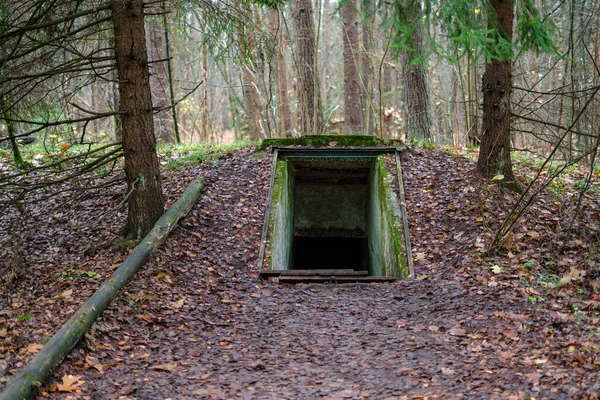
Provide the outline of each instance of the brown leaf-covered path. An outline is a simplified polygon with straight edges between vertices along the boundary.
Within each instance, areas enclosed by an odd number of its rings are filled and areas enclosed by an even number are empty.
[[[473,163],[420,149],[404,156],[406,191],[417,279],[393,284],[302,285],[285,286],[258,280],[256,262],[267,192],[270,155],[255,156],[247,149],[226,155],[190,173],[207,176],[207,188],[199,203],[134,281],[93,327],[83,344],[77,347],[57,371],[56,380],[68,373],[84,381],[80,392],[60,393],[50,384],[41,389],[49,398],[104,399],[321,399],[488,398],[597,398],[599,365],[592,351],[599,338],[590,334],[590,322],[573,321],[552,301],[534,303],[519,280],[507,274],[493,277],[486,268],[478,268],[477,250],[502,213],[485,214],[491,225],[482,225],[476,218],[482,207],[493,211],[512,195],[497,190],[495,203],[486,202],[485,184],[471,174]],[[186,179],[180,176],[168,178],[175,182]]]

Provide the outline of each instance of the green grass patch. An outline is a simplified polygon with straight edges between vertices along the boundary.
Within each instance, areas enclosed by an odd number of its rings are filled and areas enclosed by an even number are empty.
[[[27,321],[33,318],[33,315],[28,313],[26,314],[24,314],[17,317],[18,321],[23,322]]]
[[[189,166],[197,165],[203,162],[215,159],[223,154],[241,149],[249,146],[256,145],[256,143],[247,141],[240,141],[230,144],[197,143],[185,144],[166,144],[159,147],[158,151],[161,158],[161,163],[171,169],[177,169]]]

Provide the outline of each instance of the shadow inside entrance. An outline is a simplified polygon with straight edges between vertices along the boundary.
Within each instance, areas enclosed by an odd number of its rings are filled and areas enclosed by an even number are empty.
[[[293,246],[293,254],[292,269],[351,269],[359,271],[368,271],[368,257],[367,238],[327,237],[303,237],[295,236]]]

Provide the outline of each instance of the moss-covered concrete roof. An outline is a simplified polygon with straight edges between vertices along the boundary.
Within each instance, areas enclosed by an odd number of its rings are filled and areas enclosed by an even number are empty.
[[[271,147],[303,146],[310,147],[404,147],[404,143],[400,140],[396,139],[383,139],[375,136],[365,135],[306,135],[295,138],[272,138],[263,140],[258,150],[265,150]]]

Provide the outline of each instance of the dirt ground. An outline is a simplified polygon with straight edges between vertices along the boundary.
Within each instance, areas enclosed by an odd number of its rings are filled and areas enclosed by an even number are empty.
[[[572,266],[595,265],[587,250],[597,245],[589,231],[599,228],[597,222],[579,228],[583,233],[564,254],[557,254],[556,222],[567,225],[568,212],[552,212],[556,199],[545,193],[520,225],[505,253],[482,257],[483,244],[489,241],[517,195],[487,184],[473,174],[472,161],[418,148],[402,156],[416,279],[389,284],[281,285],[259,280],[256,265],[269,182],[270,154],[255,155],[247,148],[194,168],[165,173],[165,189],[172,203],[195,176],[206,176],[208,185],[195,208],[112,305],[56,371],[55,378],[41,388],[39,398],[66,399],[418,399],[432,398],[565,399],[599,398],[600,380],[598,297],[593,289],[574,279],[558,288],[547,284],[549,276],[563,277]],[[38,208],[19,229],[24,244],[20,255],[28,267],[16,282],[3,284],[6,290],[0,304],[0,388],[37,349],[127,255],[110,234],[123,218],[123,208],[105,217],[100,225],[87,228],[99,213],[119,204],[119,187],[66,208],[55,204],[51,215]],[[16,214],[3,219],[14,227],[19,218]]]

